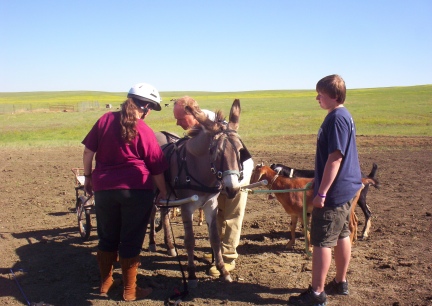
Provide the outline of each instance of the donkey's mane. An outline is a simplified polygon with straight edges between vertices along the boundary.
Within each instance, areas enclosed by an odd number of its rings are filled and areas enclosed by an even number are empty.
[[[201,127],[197,126],[199,127],[194,127],[188,130],[187,133],[188,136],[193,138],[194,137],[198,135],[201,131]]]
[[[219,127],[223,126],[223,122],[225,122],[225,118],[222,111],[221,110],[217,110],[215,114],[215,122]],[[193,138],[194,137],[201,133],[202,129],[202,127],[200,126],[198,126],[190,128],[187,133],[188,136]]]

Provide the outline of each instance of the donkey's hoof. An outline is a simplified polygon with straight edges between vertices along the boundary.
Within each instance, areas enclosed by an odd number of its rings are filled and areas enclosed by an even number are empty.
[[[194,280],[188,280],[188,284],[189,288],[197,288],[198,284],[198,280],[196,279],[192,279]]]
[[[156,244],[150,244],[149,247],[149,251],[152,252],[156,252],[157,251],[156,246]]]
[[[167,252],[168,256],[173,257],[175,257],[177,254],[175,249],[171,249],[167,250]]]
[[[288,250],[292,250],[294,247],[294,242],[293,242],[290,240],[287,245],[286,247]]]
[[[231,283],[232,282],[233,282],[232,278],[230,274],[224,276],[220,276],[220,277],[223,281]]]

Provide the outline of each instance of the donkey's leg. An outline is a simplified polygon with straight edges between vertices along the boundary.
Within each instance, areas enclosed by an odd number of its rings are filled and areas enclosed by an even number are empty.
[[[204,213],[202,208],[199,208],[199,217],[198,224],[200,227],[203,223],[204,219]]]
[[[190,204],[183,204],[181,211],[181,215],[183,223],[184,229],[184,245],[187,252],[188,260],[188,264],[187,268],[188,274],[188,283],[190,288],[196,288],[197,286],[196,268],[194,260],[194,253],[195,241],[193,227],[193,210]]]
[[[222,255],[221,244],[220,238],[217,227],[217,222],[216,217],[217,211],[217,207],[213,207],[213,209],[205,209],[205,216],[208,223],[209,234],[210,242],[213,252],[215,261],[215,265],[219,272],[220,272],[220,276],[223,280],[229,282],[233,282],[230,274],[225,267]]]
[[[161,208],[161,220],[164,232],[164,241],[167,248],[167,254],[172,257],[177,255],[176,251],[175,250],[171,228],[170,223],[169,209],[165,208]]]
[[[156,206],[153,206],[153,209],[151,214],[149,223],[150,223],[149,242],[149,251],[152,252],[156,252],[156,247],[155,238],[156,234],[155,223],[155,218],[157,209]]]
[[[287,245],[288,250],[289,249],[292,249],[295,243],[295,238],[296,240],[295,233],[295,232],[298,220],[298,216],[293,214],[292,216],[291,214],[291,238]]]

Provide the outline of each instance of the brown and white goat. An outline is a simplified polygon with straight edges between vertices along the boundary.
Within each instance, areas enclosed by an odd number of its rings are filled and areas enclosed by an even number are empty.
[[[379,182],[377,178],[377,172],[378,168],[377,164],[373,163],[371,172],[367,175],[362,172],[362,179],[372,179],[374,184],[365,184],[365,185],[360,194],[356,203],[362,210],[364,215],[365,221],[362,232],[360,238],[363,239],[367,239],[371,225],[371,217],[372,213],[366,201],[367,195],[369,190],[369,186],[373,186],[379,190]],[[314,170],[310,170],[298,169],[289,167],[282,164],[271,164],[270,168],[276,171],[280,175],[288,177],[301,177],[314,178]],[[355,207],[354,205],[353,211],[355,211]]]
[[[253,171],[251,179],[251,184],[262,180],[266,180],[270,183],[266,186],[271,190],[298,189],[303,189],[309,183],[314,180],[311,178],[289,178],[277,175],[277,173],[273,170],[270,167],[258,164]],[[275,193],[275,196],[282,205],[284,209],[291,217],[291,238],[287,245],[288,249],[292,249],[295,243],[295,231],[299,217],[303,224],[303,198],[304,192],[300,191],[298,192]],[[313,208],[312,202],[313,200],[313,189],[306,191],[306,201],[308,216],[308,224],[310,224],[310,214]],[[309,243],[309,231],[306,238]],[[310,252],[312,248],[308,242]]]
[[[259,164],[255,168],[251,179],[251,183],[266,179],[270,183],[266,186],[271,190],[298,189],[303,189],[308,183],[313,182],[313,178],[290,178],[278,175],[276,171],[272,170],[270,167]],[[303,191],[299,192],[275,193],[275,197],[282,205],[285,210],[291,217],[291,239],[288,243],[287,247],[290,249],[295,245],[295,232],[299,216],[302,224],[303,222]],[[357,240],[358,218],[355,213],[355,209],[359,198],[364,187],[377,184],[376,180],[369,178],[362,178],[363,185],[356,194],[352,203],[350,219],[349,224],[349,228],[351,232],[350,237],[351,243]],[[313,190],[311,189],[306,192],[306,201],[308,216],[308,224],[310,224],[310,214],[313,209],[312,201],[313,199]],[[310,241],[309,231],[305,240]],[[313,247],[308,243],[310,251]]]

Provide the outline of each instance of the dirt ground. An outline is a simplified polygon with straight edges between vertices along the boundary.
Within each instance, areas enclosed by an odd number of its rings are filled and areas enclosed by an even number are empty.
[[[82,147],[70,148],[0,149],[0,180],[2,184],[0,191],[0,305],[115,305],[122,304],[120,287],[107,298],[98,297],[99,274],[95,258],[97,242],[96,230],[92,231],[89,240],[84,242],[79,236],[74,208],[75,200],[73,174],[69,169],[81,166]],[[353,247],[351,264],[349,270],[350,295],[346,297],[329,297],[329,305],[432,305],[432,137],[371,137],[359,136],[358,140],[362,170],[368,174],[374,162],[378,164],[378,176],[382,189],[369,188],[368,203],[373,213],[372,226],[369,239],[357,242]],[[291,294],[297,294],[307,287],[311,279],[311,260],[304,255],[304,238],[298,228],[298,239],[294,250],[286,250],[290,219],[280,204],[262,194],[250,194],[249,198],[236,267],[232,273],[234,281],[231,285],[205,275],[209,265],[201,256],[209,249],[206,226],[195,226],[197,266],[199,280],[198,287],[192,290],[180,305],[284,305]],[[163,305],[165,299],[176,291],[183,289],[182,278],[177,259],[165,255],[162,237],[158,235],[158,253],[147,252],[147,236],[142,253],[142,265],[139,270],[138,281],[139,286],[152,286],[154,290],[149,299],[128,305]],[[277,162],[303,169],[313,168],[313,152],[304,153],[290,150],[298,139],[294,137],[286,137],[279,143],[281,151],[273,154],[253,150],[253,145],[248,145],[256,161]],[[173,227],[181,262],[186,265],[181,220],[174,220]],[[333,278],[335,272],[333,263],[327,279]],[[119,266],[115,266],[115,276],[121,276]],[[360,221],[364,220],[361,210],[357,208]]]

